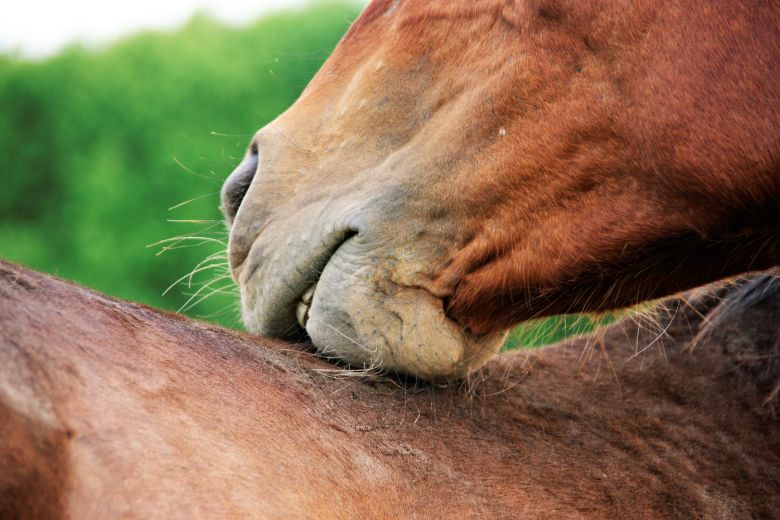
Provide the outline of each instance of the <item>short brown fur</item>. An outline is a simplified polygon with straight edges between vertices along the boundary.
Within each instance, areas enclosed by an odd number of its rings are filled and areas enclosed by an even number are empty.
[[[5,263],[0,263],[0,367],[0,401],[4,415],[0,459],[3,463],[0,509],[3,518],[215,517],[308,518],[549,518],[772,518],[780,516],[780,442],[777,435],[778,335],[780,292],[766,281],[748,294],[737,288],[721,288],[710,297],[689,295],[691,301],[669,300],[655,327],[641,328],[629,319],[607,330],[599,339],[578,339],[538,351],[507,354],[488,364],[469,385],[442,387],[333,376],[334,368],[293,345],[252,337],[117,300]]]
[[[764,1],[550,0],[374,0],[356,22],[291,109],[257,132],[253,142],[261,158],[238,212],[227,212],[231,223],[230,263],[241,290],[245,325],[256,333],[280,337],[296,328],[295,302],[315,282],[318,288],[305,329],[316,346],[353,365],[382,363],[387,369],[453,378],[475,368],[501,343],[492,336],[524,320],[547,315],[622,308],[744,272],[767,269],[780,263],[780,3]],[[431,318],[422,327],[406,303],[424,301]],[[472,336],[438,333],[454,323]],[[416,366],[407,360],[422,351],[431,354]],[[342,248],[332,230],[350,238]],[[404,334],[379,334],[395,328],[404,328]],[[331,243],[329,252],[311,245]],[[336,326],[349,341],[329,331]]]

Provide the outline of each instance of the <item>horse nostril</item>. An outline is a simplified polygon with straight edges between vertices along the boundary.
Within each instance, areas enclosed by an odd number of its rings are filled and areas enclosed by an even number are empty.
[[[247,155],[228,177],[223,186],[221,192],[221,208],[228,222],[232,225],[239,208],[251,184],[258,166],[259,161],[257,144],[253,142]]]

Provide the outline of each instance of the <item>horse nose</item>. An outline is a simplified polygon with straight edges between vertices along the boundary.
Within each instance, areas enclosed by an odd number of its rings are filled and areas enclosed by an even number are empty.
[[[250,147],[249,151],[243,160],[228,177],[223,185],[221,192],[221,209],[227,220],[232,225],[241,204],[250,186],[258,167],[258,150],[257,143],[253,142]]]

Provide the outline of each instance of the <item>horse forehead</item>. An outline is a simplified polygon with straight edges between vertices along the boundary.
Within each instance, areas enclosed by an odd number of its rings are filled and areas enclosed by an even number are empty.
[[[517,2],[513,0],[375,0],[370,3],[356,22],[356,26],[369,23],[384,16],[398,15],[405,21],[417,20],[421,23],[438,18],[468,18],[489,12],[496,12],[507,7],[516,7],[515,3],[526,4],[527,2]]]
[[[352,25],[342,41],[342,46],[356,43],[357,47],[377,49],[387,42],[380,31],[390,29],[394,34],[395,43],[405,44],[426,42],[429,51],[435,50],[438,44],[452,44],[453,31],[469,33],[469,40],[475,40],[474,36],[489,32],[494,20],[503,19],[513,26],[516,19],[522,19],[533,10],[527,1],[505,0],[374,0]],[[489,21],[488,25],[473,25],[477,18]],[[440,30],[429,31],[434,26]],[[501,48],[496,48],[494,52],[501,52]],[[368,36],[367,40],[358,36]]]
[[[345,109],[363,110],[366,97],[380,99],[381,104],[369,108],[396,108],[400,105],[415,106],[423,98],[436,97],[437,106],[464,89],[470,92],[488,89],[500,72],[506,72],[534,39],[533,35],[520,35],[512,22],[497,25],[496,20],[517,17],[526,10],[526,1],[520,7],[508,0],[426,0],[377,0],[372,2],[353,24],[324,67],[311,84],[304,96],[339,98]],[[514,38],[505,38],[507,31],[516,34]],[[491,97],[500,96],[500,92],[491,92]]]

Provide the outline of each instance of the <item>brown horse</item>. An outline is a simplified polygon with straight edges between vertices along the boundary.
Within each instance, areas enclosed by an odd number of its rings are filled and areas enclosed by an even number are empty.
[[[447,387],[404,384],[399,380],[342,378],[331,366],[294,346],[225,330],[108,297],[0,261],[0,518],[453,518],[721,518],[780,518],[780,424],[776,415],[780,385],[780,283],[767,277],[666,303],[650,330],[629,320],[613,325],[598,338],[580,339],[536,351],[505,354],[488,363],[469,384]]]
[[[738,273],[780,264],[780,7],[777,2],[709,0],[666,2],[655,0],[373,0],[293,107],[257,133],[244,160],[223,187],[223,208],[232,226],[229,249],[231,267],[242,294],[244,322],[255,333],[286,338],[305,330],[319,350],[355,366],[379,366],[428,378],[463,376],[489,359],[503,341],[503,331],[518,321],[547,314],[611,309],[658,297]]]

